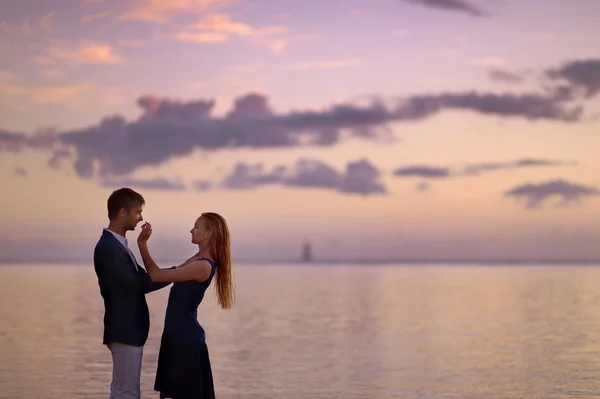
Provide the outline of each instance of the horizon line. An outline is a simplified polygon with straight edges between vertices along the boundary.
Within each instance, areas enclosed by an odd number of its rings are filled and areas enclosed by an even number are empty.
[[[234,263],[248,264],[253,263],[263,263],[272,264],[276,263],[289,264],[320,265],[318,264],[388,264],[392,263],[399,264],[502,264],[510,265],[527,264],[574,264],[578,265],[585,264],[596,264],[600,265],[600,259],[580,259],[558,258],[499,258],[463,259],[459,258],[439,259],[415,258],[349,258],[345,259],[341,258],[331,258],[315,259],[308,261],[296,258],[242,258],[233,260]],[[0,265],[33,263],[36,264],[45,263],[49,264],[66,263],[88,263],[92,264],[94,260],[87,258],[43,259],[31,258],[33,259],[19,258],[0,258]],[[159,262],[170,263],[175,259],[162,258],[155,261]]]

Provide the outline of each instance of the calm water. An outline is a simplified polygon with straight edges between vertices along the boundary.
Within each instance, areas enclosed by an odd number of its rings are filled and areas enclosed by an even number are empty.
[[[211,288],[199,310],[199,320],[206,329],[218,399],[250,398],[340,398],[418,398],[535,399],[600,397],[600,267],[450,266],[242,266],[236,268],[237,304],[233,311],[218,310]],[[106,398],[111,374],[110,353],[101,345],[103,308],[92,266],[0,266],[0,397],[5,398]],[[152,389],[159,342],[169,288],[148,295],[151,318],[150,338],[145,348],[142,378],[142,398],[158,397]]]

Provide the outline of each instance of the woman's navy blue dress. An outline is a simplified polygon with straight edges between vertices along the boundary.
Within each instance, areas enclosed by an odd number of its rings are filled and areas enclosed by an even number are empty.
[[[160,398],[187,399],[215,399],[212,373],[208,350],[205,340],[205,334],[204,330],[197,320],[197,309],[203,298],[206,290],[210,285],[215,273],[215,263],[205,258],[211,265],[211,272],[209,278],[203,282],[194,281],[178,282],[174,283],[170,290],[159,354],[154,390],[160,392]]]

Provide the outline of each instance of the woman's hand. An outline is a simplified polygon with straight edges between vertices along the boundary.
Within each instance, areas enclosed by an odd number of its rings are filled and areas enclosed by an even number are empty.
[[[138,245],[145,245],[150,237],[152,233],[152,228],[150,223],[146,222],[141,226],[141,231],[137,239]]]

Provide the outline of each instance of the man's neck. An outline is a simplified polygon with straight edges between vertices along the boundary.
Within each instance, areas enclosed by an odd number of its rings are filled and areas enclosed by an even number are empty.
[[[126,232],[125,228],[116,225],[110,222],[107,228],[107,229],[123,237],[126,237]]]

